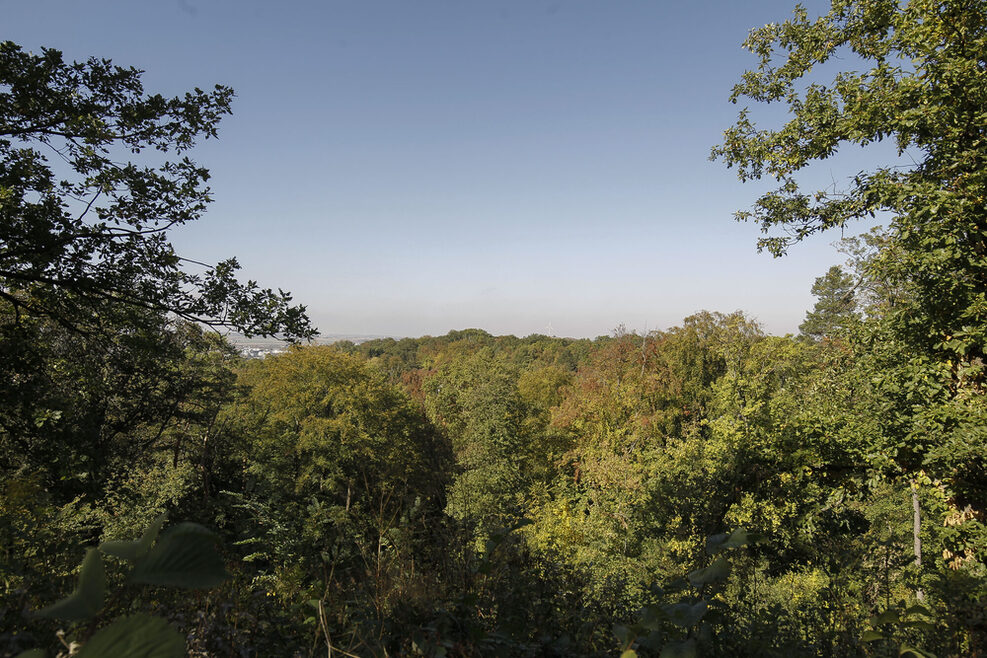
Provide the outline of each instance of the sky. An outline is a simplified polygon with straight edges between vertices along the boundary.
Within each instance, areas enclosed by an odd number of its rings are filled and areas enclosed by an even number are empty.
[[[210,170],[214,202],[201,220],[171,235],[180,255],[211,263],[236,255],[245,278],[292,292],[324,334],[417,336],[476,326],[496,334],[590,337],[611,333],[620,325],[637,332],[672,327],[697,310],[744,311],[772,334],[794,333],[812,303],[811,282],[843,258],[832,244],[842,236],[830,233],[805,241],[780,260],[756,251],[758,227],[733,221],[733,212],[748,207],[768,185],[743,184],[720,162],[709,162],[709,153],[741,109],[728,101],[731,87],[756,60],[740,46],[751,28],[787,18],[795,2],[775,0],[667,2],[654,0],[345,0],[266,2],[249,0],[0,0],[1,36],[33,51],[52,46],[76,61],[95,56],[143,69],[145,89],[171,96],[221,83],[237,91],[232,113],[220,125],[218,138],[197,146],[191,156]],[[852,160],[819,173],[835,180],[857,172]],[[821,13],[825,4],[810,0],[809,13]]]

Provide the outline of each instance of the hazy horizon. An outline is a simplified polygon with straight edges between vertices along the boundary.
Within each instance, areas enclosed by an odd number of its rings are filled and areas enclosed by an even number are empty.
[[[146,91],[175,94],[221,82],[237,90],[232,115],[220,122],[219,139],[205,142],[190,154],[211,172],[212,204],[201,221],[174,231],[173,242],[181,255],[211,263],[236,255],[245,277],[293,293],[323,333],[411,336],[442,335],[452,327],[479,327],[496,334],[596,337],[624,324],[632,332],[673,326],[697,310],[744,311],[775,335],[794,332],[813,302],[809,287],[841,257],[831,245],[840,234],[817,235],[778,260],[756,252],[757,226],[734,222],[732,212],[749,207],[768,184],[744,186],[708,153],[741,109],[727,101],[731,87],[756,60],[740,47],[750,28],[791,15],[790,1],[680,3],[499,1],[454,4],[443,0],[272,4],[250,1],[136,3],[114,0],[88,5],[64,0],[5,5],[5,37],[35,52],[42,46],[59,48],[68,60],[98,56],[143,69]],[[837,180],[862,169],[853,153],[848,162],[834,161],[812,175]],[[825,4],[808,2],[810,14]]]

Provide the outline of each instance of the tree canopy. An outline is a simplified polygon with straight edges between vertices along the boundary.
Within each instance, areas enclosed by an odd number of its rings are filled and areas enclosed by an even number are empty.
[[[184,154],[200,139],[216,138],[218,121],[230,111],[233,90],[219,85],[209,92],[197,88],[175,99],[144,92],[141,70],[119,67],[104,59],[67,63],[58,50],[48,49],[33,55],[10,41],[0,43],[0,296],[14,312],[48,318],[74,330],[88,331],[101,327],[101,310],[109,306],[162,312],[209,325],[234,328],[245,333],[303,338],[315,335],[302,306],[292,306],[290,294],[236,281],[237,262],[234,258],[194,273],[188,267],[201,265],[177,255],[167,236],[171,229],[199,218],[210,200],[209,173]],[[175,158],[158,161],[171,152]]]
[[[921,343],[941,346],[963,360],[983,359],[987,325],[987,206],[983,201],[987,180],[987,114],[987,4],[982,1],[928,0],[834,0],[829,12],[813,21],[800,5],[789,20],[752,30],[744,46],[759,58],[759,64],[734,87],[730,100],[786,104],[791,119],[778,128],[758,128],[746,106],[712,154],[736,169],[742,181],[771,177],[780,185],[757,200],[752,209],[736,213],[739,219],[756,221],[767,235],[758,245],[779,256],[793,243],[824,229],[846,226],[851,220],[889,212],[892,237],[900,247],[896,259],[883,264],[915,285],[910,324]],[[845,146],[862,146],[893,139],[899,154],[913,158],[909,165],[896,161],[850,176],[844,188],[805,189],[797,175],[813,163],[827,159]],[[813,69],[832,60],[846,61],[830,83],[820,82]]]
[[[748,179],[770,174],[782,184],[746,214],[771,233],[761,244],[778,255],[796,240],[871,213],[889,213],[891,227],[842,241],[849,266],[831,268],[811,289],[819,300],[797,336],[768,336],[744,313],[698,312],[669,330],[584,340],[501,336],[470,328],[443,336],[299,347],[262,360],[244,361],[224,338],[190,321],[303,338],[313,331],[288,296],[234,281],[234,261],[193,276],[166,239],[169,229],[198,218],[209,199],[206,172],[187,159],[151,165],[159,153],[184,154],[198,139],[213,137],[233,94],[222,87],[172,100],[143,94],[139,72],[98,60],[66,65],[55,50],[31,56],[10,43],[0,46],[0,572],[0,654],[82,645],[79,655],[109,654],[107,637],[158,635],[162,655],[286,655],[519,656],[739,656],[970,656],[987,654],[987,403],[984,368],[984,157],[985,1],[838,1],[817,21],[799,7],[791,21],[754,30],[747,44],[762,61],[738,86],[733,97],[788,104],[792,118],[778,130],[756,130],[745,111],[716,152]],[[841,193],[803,191],[800,171],[841,146],[889,138],[921,154],[914,165],[858,173]],[[161,576],[172,548],[206,566],[195,580]],[[830,86],[819,84],[813,68],[848,50],[852,55]],[[217,585],[192,597],[154,585]],[[156,540],[165,516],[188,519]],[[108,584],[127,592],[103,601]]]
[[[813,20],[801,6],[789,20],[752,30],[745,45],[760,61],[733,89],[731,100],[786,104],[790,119],[778,128],[758,128],[746,107],[712,154],[736,169],[742,181],[771,176],[780,186],[757,199],[752,209],[737,213],[738,218],[755,220],[767,235],[758,244],[778,256],[806,236],[867,216],[889,217],[890,227],[863,273],[894,293],[871,320],[861,345],[883,399],[887,441],[880,453],[888,468],[917,477],[928,472],[949,483],[956,504],[983,509],[987,500],[981,479],[972,473],[982,471],[985,367],[987,352],[987,113],[987,2],[944,0],[833,0],[829,12]],[[901,158],[848,177],[845,187],[810,190],[800,180],[801,172],[848,146],[862,146],[892,139]],[[821,82],[817,67],[832,62],[840,67],[830,83]]]

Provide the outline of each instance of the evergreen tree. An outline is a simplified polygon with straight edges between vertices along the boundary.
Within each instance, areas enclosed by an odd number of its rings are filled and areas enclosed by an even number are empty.
[[[816,279],[810,291],[817,299],[812,311],[808,312],[804,321],[799,328],[801,334],[815,340],[832,336],[860,318],[857,308],[854,279],[839,266],[832,266],[825,275]]]

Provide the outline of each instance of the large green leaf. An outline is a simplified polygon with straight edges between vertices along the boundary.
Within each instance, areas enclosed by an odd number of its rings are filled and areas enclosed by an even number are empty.
[[[138,561],[131,575],[131,581],[139,583],[195,589],[213,587],[224,581],[227,575],[221,556],[217,550],[215,534],[200,525],[193,523],[182,523],[168,529],[145,557]]]
[[[912,647],[902,645],[899,649],[899,658],[937,658],[934,654]]]
[[[920,615],[928,617],[932,617],[933,613],[925,606],[918,604],[914,604],[905,610],[904,613],[906,615]]]
[[[763,540],[763,536],[757,533],[751,533],[742,528],[738,528],[729,534],[719,534],[708,537],[706,543],[706,550],[711,555],[715,554],[721,551],[740,547],[759,542]]]
[[[149,551],[167,518],[167,514],[160,514],[146,529],[139,540],[134,541],[116,540],[111,540],[101,543],[99,549],[106,554],[133,562],[145,556]]]
[[[711,565],[705,568],[696,570],[688,574],[688,581],[695,587],[701,587],[702,585],[725,580],[729,574],[730,570],[730,565],[726,558],[721,556],[714,561]]]
[[[636,636],[628,627],[622,624],[618,624],[614,626],[614,634],[622,646],[629,646],[634,640]]]
[[[895,624],[900,621],[899,611],[894,608],[890,608],[870,619],[871,624],[875,627],[885,625],[890,623]]]
[[[662,610],[653,606],[646,606],[642,608],[639,618],[638,623],[646,629],[652,631],[660,629],[662,624],[662,619],[664,615]]]
[[[106,577],[104,568],[101,558],[97,549],[91,547],[87,552],[81,566],[78,584],[71,595],[37,612],[38,616],[69,621],[83,621],[94,617],[103,606],[106,586]]]
[[[695,639],[690,638],[688,639],[669,642],[663,647],[659,658],[695,658],[697,655],[697,648]]]
[[[727,541],[723,544],[722,549],[724,550],[741,547],[760,542],[764,539],[761,534],[746,531],[744,528],[737,528],[730,536]]]
[[[708,605],[706,601],[700,601],[694,604],[684,603],[671,604],[663,606],[662,609],[668,617],[669,621],[678,626],[686,628],[693,626],[704,616],[708,609]]]
[[[20,653],[15,656],[15,658],[46,658],[46,653],[41,649],[32,649]]]
[[[723,545],[729,537],[728,533],[720,533],[707,537],[705,547],[708,554],[713,555],[721,550]]]
[[[75,657],[79,658],[183,658],[186,653],[185,641],[182,635],[162,618],[144,614],[138,614],[132,616],[119,618],[110,625],[98,631],[82,648]]]
[[[902,622],[902,626],[908,628],[916,628],[925,631],[931,632],[936,630],[936,626],[928,621],[918,619]]]

